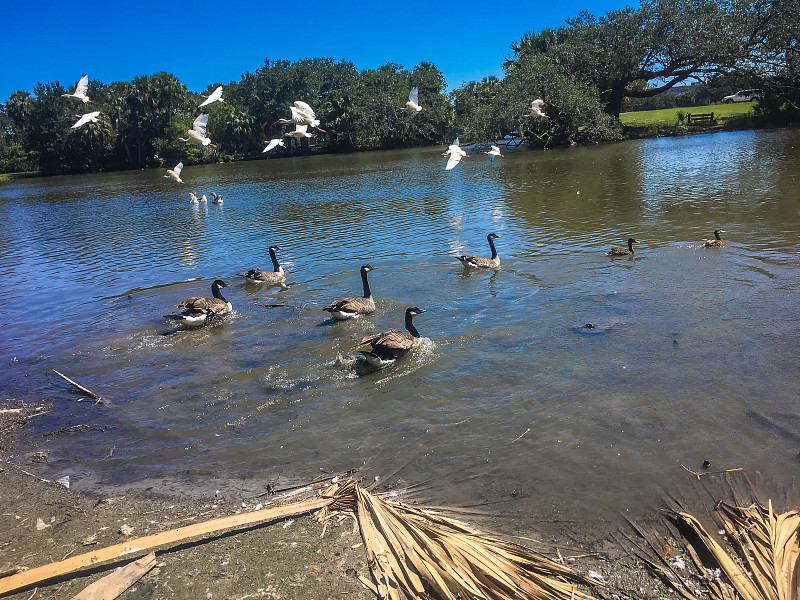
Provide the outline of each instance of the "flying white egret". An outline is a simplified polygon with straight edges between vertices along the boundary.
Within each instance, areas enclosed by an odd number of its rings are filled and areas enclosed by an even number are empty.
[[[66,97],[78,99],[85,103],[90,101],[87,95],[88,87],[88,75],[83,74],[76,86],[75,91],[71,94],[63,94],[62,97]]]
[[[459,164],[462,159],[470,156],[459,146],[459,138],[456,138],[453,143],[448,148],[441,156],[449,156],[445,170],[450,170]]]
[[[221,101],[219,102],[226,103],[222,98],[222,86],[218,86],[210,95],[205,98],[207,99],[198,106],[201,107],[211,104],[216,101]]]
[[[542,108],[546,106],[546,103],[541,99],[536,99],[531,102],[530,111],[531,114],[528,116],[533,116],[545,118],[550,118],[543,112]]]
[[[485,153],[489,156],[491,161],[493,161],[496,156],[504,157],[501,153],[500,148],[496,145],[491,145],[491,150],[486,152]]]
[[[276,138],[263,142],[267,144],[267,145],[262,152],[263,153],[269,152],[276,147],[279,146],[285,147],[285,142],[280,138]]]
[[[83,115],[75,115],[80,118],[70,127],[74,129],[78,128],[90,122],[95,123],[99,122],[97,118],[101,111],[92,111],[94,112],[87,113]]]
[[[311,133],[307,131],[308,125],[301,125],[297,124],[294,131],[285,132],[284,137],[291,137],[297,139],[305,138],[316,137],[315,134]]]
[[[299,100],[289,107],[291,115],[290,119],[280,118],[271,125],[282,123],[287,124],[294,123],[297,125],[306,125],[315,128],[324,133],[327,133],[319,127],[320,122],[311,106],[304,102]]]
[[[183,163],[179,162],[173,169],[167,171],[167,175],[163,176],[166,178],[170,178],[175,181],[179,183],[184,183],[184,181],[180,178],[180,174],[183,168]]]
[[[194,121],[191,129],[187,131],[188,138],[179,137],[175,141],[191,142],[199,145],[206,146],[210,145],[216,149],[216,145],[211,142],[210,138],[206,137],[206,132],[209,115],[206,113],[198,116]]]
[[[418,92],[418,87],[414,87],[410,92],[407,101],[404,106],[413,111],[419,112],[424,109],[419,105]]]

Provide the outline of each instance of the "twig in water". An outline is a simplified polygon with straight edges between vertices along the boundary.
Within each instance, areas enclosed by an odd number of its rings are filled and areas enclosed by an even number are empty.
[[[737,468],[714,471],[697,472],[688,468],[681,463],[681,467],[696,476],[698,480],[702,477],[701,476],[712,474],[719,474],[724,473],[744,470],[744,468]]]
[[[512,439],[512,444],[520,439],[524,436],[529,432],[530,432],[530,428],[529,428],[519,436],[513,440]]]
[[[54,369],[51,370],[55,373],[76,388],[92,398],[96,400],[96,403],[105,403],[101,397],[95,393],[77,383],[65,375]]]

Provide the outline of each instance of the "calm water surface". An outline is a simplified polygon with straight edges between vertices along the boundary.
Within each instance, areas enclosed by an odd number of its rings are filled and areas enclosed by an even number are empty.
[[[3,397],[52,402],[53,410],[26,429],[27,442],[49,451],[49,464],[32,466],[24,454],[9,458],[52,478],[70,474],[75,489],[94,490],[111,483],[169,488],[177,480],[198,490],[220,485],[219,480],[256,492],[357,467],[407,484],[439,481],[433,500],[460,505],[491,501],[495,513],[525,520],[555,506],[584,515],[656,505],[663,491],[686,484],[687,472],[708,459],[716,469],[741,467],[786,481],[799,475],[800,209],[800,130],[728,133],[539,152],[515,151],[493,162],[478,155],[447,173],[436,149],[186,167],[183,187],[152,171],[38,179],[0,185],[3,300],[0,309]],[[429,341],[393,368],[367,376],[357,376],[352,363],[362,335],[401,325],[409,304],[428,309],[414,322]],[[208,294],[215,278],[224,278],[235,313],[207,328],[177,331],[162,317],[185,297]],[[378,269],[370,275],[378,312],[353,322],[332,323],[320,309],[335,298],[360,294],[359,266],[367,261]],[[234,273],[269,264],[267,246],[280,244],[279,260],[289,273],[286,289],[248,284]],[[486,234],[495,231],[503,268],[497,272],[466,272],[453,257],[464,252],[487,254]],[[112,401],[106,408],[82,400],[49,371],[55,367]],[[640,240],[634,259],[610,259],[603,252],[632,236]],[[225,206],[189,206],[188,191],[222,193]],[[716,227],[726,230],[724,250],[701,247]]]

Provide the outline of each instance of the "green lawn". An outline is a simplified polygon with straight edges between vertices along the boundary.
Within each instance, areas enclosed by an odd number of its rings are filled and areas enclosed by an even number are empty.
[[[714,104],[706,106],[663,109],[648,111],[631,112],[620,114],[620,122],[626,126],[644,127],[649,126],[675,126],[678,122],[677,114],[680,110],[685,114],[704,114],[713,112],[716,119],[724,119],[734,117],[752,116],[752,111],[755,101],[729,104]]]

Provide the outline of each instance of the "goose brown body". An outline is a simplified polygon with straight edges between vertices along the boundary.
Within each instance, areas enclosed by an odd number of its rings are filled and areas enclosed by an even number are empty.
[[[422,339],[418,331],[413,324],[413,317],[427,311],[416,307],[411,307],[406,310],[405,317],[405,324],[407,331],[392,329],[379,333],[366,336],[361,340],[361,344],[367,344],[372,347],[372,351],[361,351],[368,363],[379,368],[387,365],[403,356],[410,350],[420,346]]]
[[[455,257],[466,267],[471,267],[497,269],[500,267],[500,260],[494,245],[494,239],[501,237],[495,233],[491,233],[486,237],[492,253],[491,258],[467,254]]]
[[[166,315],[166,317],[185,324],[194,325],[199,325],[204,323],[216,316],[220,316],[228,313],[232,311],[232,305],[223,296],[220,289],[228,286],[221,280],[215,280],[212,285],[212,297],[194,297],[181,301],[177,306],[178,314],[170,315]]]
[[[282,249],[277,246],[269,246],[269,252],[273,265],[273,271],[264,271],[259,268],[251,269],[246,272],[237,274],[250,281],[257,283],[282,283],[286,276],[286,273],[277,261],[276,251]]]
[[[333,317],[338,320],[344,320],[365,314],[369,314],[375,311],[375,303],[370,290],[367,273],[376,269],[368,264],[364,264],[360,270],[363,287],[363,297],[350,297],[337,300],[323,308],[324,311],[330,312]]]
[[[605,255],[612,256],[629,256],[634,254],[633,243],[639,243],[635,238],[629,238],[627,242],[628,246],[627,248],[612,247]]]
[[[724,233],[726,231],[718,229],[714,231],[715,239],[706,240],[704,244],[705,247],[724,247],[724,242],[721,238],[720,233]]]

